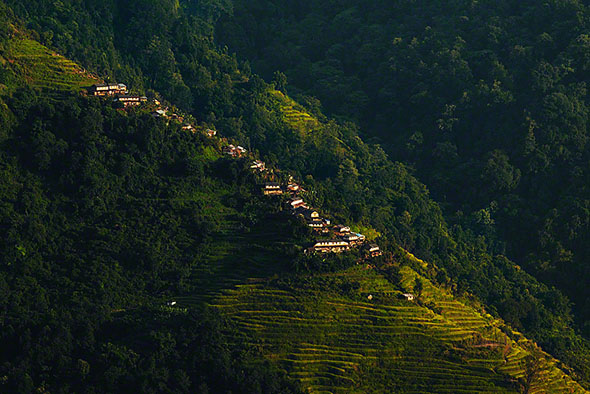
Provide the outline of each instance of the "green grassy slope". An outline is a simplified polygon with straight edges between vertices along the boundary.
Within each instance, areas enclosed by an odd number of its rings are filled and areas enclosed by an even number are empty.
[[[285,221],[280,215],[271,215],[264,217],[262,222],[255,225],[251,231],[246,232],[242,231],[239,220],[241,214],[233,209],[226,206],[219,206],[218,214],[220,219],[219,229],[212,237],[207,249],[209,252],[192,271],[191,275],[192,285],[195,290],[189,295],[182,296],[177,298],[178,302],[184,306],[200,307],[205,302],[209,302],[216,297],[223,291],[241,285],[246,282],[257,282],[285,270],[288,262],[284,259],[277,258],[282,248],[292,247],[292,241],[287,234],[289,230]]]
[[[519,333],[511,330],[501,321],[484,312],[479,305],[471,306],[456,298],[448,291],[435,286],[417,272],[428,267],[427,263],[407,253],[408,264],[378,267],[363,265],[340,272],[318,275],[284,276],[290,260],[280,251],[285,245],[292,246],[291,230],[284,217],[277,215],[264,218],[248,232],[241,231],[239,219],[244,212],[211,201],[215,213],[223,224],[211,240],[211,251],[192,272],[193,292],[175,298],[181,308],[199,308],[205,305],[214,307],[241,327],[243,337],[262,350],[268,359],[276,362],[294,379],[298,380],[309,392],[322,393],[411,392],[445,393],[532,392],[586,392],[558,367],[559,362],[543,352]],[[302,121],[304,115],[294,116],[292,101],[279,92],[272,91],[283,121],[304,135],[321,127],[319,122]],[[404,292],[412,292],[418,277],[424,285],[419,301],[410,302],[398,298]],[[388,273],[392,268],[397,272],[394,280]]]
[[[42,90],[49,94],[53,94],[65,91],[78,91],[95,83],[101,82],[99,78],[93,77],[77,64],[58,54],[34,40],[20,36],[16,36],[5,43],[0,52],[0,61],[3,67],[10,70],[10,77],[4,81],[3,90],[10,92],[23,83]]]
[[[273,100],[276,104],[286,123],[293,128],[303,133],[308,133],[320,128],[321,124],[317,119],[308,113],[306,111],[302,106],[281,92],[276,90],[269,91],[269,93]]]
[[[556,360],[536,350],[533,345],[517,333],[506,335],[500,328],[506,329],[501,322],[455,299],[423,278],[424,288],[419,303],[399,299],[400,292],[410,290],[418,273],[408,266],[400,267],[401,284],[392,283],[377,269],[365,266],[357,266],[343,272],[295,278],[291,282],[275,280],[241,285],[223,292],[212,304],[236,321],[251,338],[253,343],[263,348],[267,357],[280,363],[290,376],[299,380],[311,392],[324,393],[407,392],[455,393],[462,392],[518,392],[529,376],[529,392],[586,392],[556,366]],[[527,356],[534,354],[537,363],[534,368],[527,364]]]

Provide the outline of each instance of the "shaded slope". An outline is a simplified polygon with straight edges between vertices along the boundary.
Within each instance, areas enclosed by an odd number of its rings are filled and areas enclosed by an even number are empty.
[[[489,1],[345,1],[334,3],[310,1],[304,6],[285,0],[257,1],[235,1],[234,13],[223,18],[217,29],[222,42],[251,62],[253,70],[269,78],[276,69],[286,73],[291,83],[288,90],[317,96],[329,113],[359,121],[365,134],[382,139],[385,149],[397,159],[412,165],[446,211],[446,220],[460,223],[463,228],[485,237],[492,251],[508,256],[542,281],[557,287],[573,301],[577,327],[590,339],[590,299],[585,283],[577,278],[590,276],[588,235],[590,231],[589,148],[588,63],[590,14],[587,2],[577,0],[540,2],[511,0]],[[564,347],[554,341],[553,348]],[[534,322],[527,327],[536,331]]]

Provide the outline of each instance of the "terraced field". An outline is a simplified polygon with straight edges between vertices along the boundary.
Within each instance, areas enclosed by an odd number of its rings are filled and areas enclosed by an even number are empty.
[[[285,122],[295,129],[306,133],[318,128],[320,125],[319,121],[301,108],[297,103],[279,91],[272,91],[271,93],[274,98],[277,99],[281,114],[283,115]]]
[[[217,212],[221,217],[221,226],[214,235],[208,248],[209,253],[192,269],[191,278],[193,290],[191,295],[186,295],[176,298],[180,305],[192,307],[200,306],[217,296],[225,289],[229,289],[247,282],[258,282],[268,277],[285,270],[286,261],[276,258],[277,254],[276,249],[289,244],[289,238],[285,235],[287,230],[285,220],[271,214],[248,232],[243,231],[237,212],[229,208],[220,206]]]
[[[176,298],[180,308],[200,308],[206,305],[215,308],[238,324],[254,346],[261,348],[268,358],[275,361],[310,392],[317,393],[511,393],[523,391],[530,393],[585,393],[583,389],[557,367],[557,362],[516,331],[507,336],[503,322],[487,314],[477,305],[471,306],[431,283],[408,265],[398,267],[400,282],[392,283],[381,270],[365,266],[357,266],[342,272],[299,276],[285,274],[289,262],[284,252],[294,245],[285,219],[277,215],[267,215],[256,225],[244,228],[244,211],[219,203],[229,196],[206,193],[212,200],[207,202],[202,196],[193,196],[194,200],[205,204],[219,225],[209,242],[208,252],[192,269],[189,292]],[[14,79],[7,79],[4,91],[15,88],[19,81],[24,81],[50,95],[79,90],[98,81],[77,65],[33,40],[18,37],[10,41],[0,54],[0,62],[13,73]],[[318,120],[298,107],[295,102],[279,92],[272,91],[280,111],[286,123],[302,133],[308,133],[320,127]],[[406,301],[399,298],[402,292],[414,292],[417,278],[423,283],[418,301]],[[213,161],[220,156],[208,150],[204,161]],[[423,267],[428,264],[409,255],[410,260]]]
[[[580,387],[555,366],[555,361],[545,354],[535,374],[527,370],[526,359],[530,352],[525,349],[526,341],[514,342],[499,330],[497,321],[489,315],[485,316],[434,287],[425,279],[423,304],[401,300],[397,296],[401,292],[376,271],[357,266],[345,272],[304,278],[301,283],[286,286],[284,281],[264,281],[236,286],[221,293],[211,304],[238,323],[255,345],[263,348],[269,358],[278,362],[294,378],[298,379],[311,393],[404,392],[457,393],[518,392],[522,385],[530,385],[529,392],[585,392]],[[403,282],[412,280],[417,274],[408,267],[402,267]],[[526,382],[527,372],[531,378]]]
[[[241,328],[240,343],[245,338],[312,393],[377,393],[392,392],[415,393],[514,393],[526,390],[530,393],[584,393],[583,389],[556,366],[556,361],[514,331],[509,338],[501,329],[507,330],[502,321],[487,314],[477,305],[470,306],[418,274],[411,264],[397,266],[399,282],[392,283],[385,273],[389,266],[376,268],[363,264],[340,272],[312,275],[287,274],[288,259],[283,256],[280,248],[293,243],[285,218],[272,214],[246,231],[241,230],[243,217],[236,209],[223,205],[224,195],[207,203],[208,209],[218,218],[220,225],[210,242],[209,252],[192,271],[192,288],[186,294],[175,298],[180,308],[201,308],[208,305],[232,320]],[[408,301],[399,298],[402,292],[414,292],[417,278],[423,283],[419,301]],[[416,268],[427,268],[429,264],[409,256]]]
[[[22,79],[32,86],[42,89],[45,93],[54,94],[65,91],[77,91],[100,81],[87,73],[75,63],[53,52],[36,41],[25,38],[15,38],[10,40],[5,49],[1,55],[6,66],[10,67],[17,79]]]

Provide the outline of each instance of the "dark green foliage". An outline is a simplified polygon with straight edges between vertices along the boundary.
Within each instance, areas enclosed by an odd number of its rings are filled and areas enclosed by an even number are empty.
[[[354,251],[338,254],[326,254],[310,253],[297,256],[293,261],[293,269],[298,273],[308,273],[335,272],[349,268],[360,261],[359,251]]]
[[[73,97],[57,103],[35,96],[35,92],[25,91],[9,99],[9,106],[21,120],[10,132],[1,149],[0,219],[3,235],[0,239],[0,286],[1,346],[0,390],[4,392],[28,392],[43,388],[55,392],[296,392],[295,388],[269,365],[259,363],[259,356],[246,346],[228,346],[224,334],[237,330],[211,314],[164,307],[166,298],[181,292],[192,267],[198,264],[216,227],[219,214],[211,211],[196,194],[235,193],[241,198],[235,204],[251,199],[254,186],[247,188],[235,179],[245,174],[239,163],[231,163],[238,175],[229,179],[216,171],[218,163],[206,161],[204,152],[212,142],[199,134],[186,133],[177,126],[167,127],[147,113],[125,114],[110,108],[98,100]]]
[[[360,122],[368,136],[378,137],[387,151],[395,158],[414,166],[446,213],[463,259],[443,258],[438,262],[464,287],[474,292],[502,312],[510,322],[536,333],[540,327],[536,307],[529,318],[513,314],[527,315],[528,306],[514,286],[501,296],[491,296],[488,287],[504,287],[488,267],[513,281],[515,277],[495,258],[484,254],[505,254],[544,282],[557,287],[573,300],[577,327],[586,327],[590,309],[587,286],[582,278],[588,278],[588,188],[587,73],[589,40],[587,34],[590,12],[582,1],[518,1],[482,2],[460,1],[338,2],[312,1],[301,4],[280,0],[262,2],[237,0],[233,15],[222,18],[217,29],[221,41],[251,62],[252,70],[270,79],[277,68],[287,75],[290,93],[318,96],[328,114]],[[461,244],[476,246],[469,253]],[[414,243],[404,244],[412,250]]]

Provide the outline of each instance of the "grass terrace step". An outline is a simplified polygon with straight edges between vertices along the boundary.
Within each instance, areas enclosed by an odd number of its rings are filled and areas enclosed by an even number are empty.
[[[10,40],[5,52],[2,54],[8,61],[10,66],[19,78],[26,80],[28,84],[38,88],[49,92],[62,91],[78,91],[93,84],[101,82],[100,80],[91,76],[75,63],[53,52],[36,41],[21,37],[17,37]],[[12,90],[19,86],[10,86]]]

